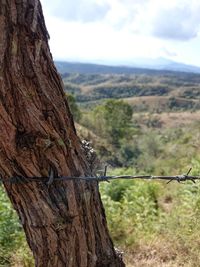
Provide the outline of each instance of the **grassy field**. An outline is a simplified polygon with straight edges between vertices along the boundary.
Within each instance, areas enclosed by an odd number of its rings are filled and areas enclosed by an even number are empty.
[[[113,191],[108,189],[106,184],[102,189],[104,204],[106,208],[110,230],[116,245],[124,251],[124,255],[127,266],[140,267],[161,267],[179,267],[177,266],[192,267],[199,266],[200,257],[199,250],[200,237],[199,208],[200,195],[199,186],[199,182],[195,185],[188,183],[181,185],[173,183],[168,185],[158,182],[149,182],[135,181],[124,184],[122,181],[120,185],[113,184],[109,186],[118,189],[118,194],[123,191],[120,199],[116,200],[116,195],[112,195]],[[132,174],[132,169],[126,172]],[[125,173],[121,169],[118,173]]]

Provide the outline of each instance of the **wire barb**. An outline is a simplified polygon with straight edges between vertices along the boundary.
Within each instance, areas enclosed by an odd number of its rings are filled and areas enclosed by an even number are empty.
[[[107,173],[108,166],[106,165],[105,164],[104,175],[102,178],[103,179],[104,176],[105,180],[104,181],[108,182],[109,183],[111,182],[108,180]],[[103,180],[102,180],[102,181],[103,181]]]
[[[192,169],[192,166],[187,173],[186,176],[188,176]]]
[[[177,177],[173,177],[166,183],[168,184],[174,180],[175,180],[180,183],[186,181],[186,180],[190,180],[194,183],[196,183],[195,181],[195,177],[190,177],[189,174],[191,172],[192,168],[190,168],[186,174],[180,175],[175,176]]]

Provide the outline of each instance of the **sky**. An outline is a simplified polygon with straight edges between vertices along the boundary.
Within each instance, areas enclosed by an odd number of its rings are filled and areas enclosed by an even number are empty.
[[[131,65],[135,58],[165,58],[184,63],[193,65],[200,66],[200,0],[41,0],[46,23],[50,36],[50,45],[51,51],[55,60],[88,62],[92,62],[110,64],[127,64]]]

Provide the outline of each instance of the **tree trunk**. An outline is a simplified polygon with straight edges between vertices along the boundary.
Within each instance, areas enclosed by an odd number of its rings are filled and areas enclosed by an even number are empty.
[[[39,176],[46,177],[52,168],[55,176],[77,176],[89,174],[89,168],[75,130],[73,120],[66,101],[62,82],[55,68],[48,46],[48,33],[46,29],[40,2],[36,0],[0,0],[0,131],[0,175],[5,178],[16,176],[26,177]],[[47,267],[45,266],[60,267],[67,266],[72,267],[113,266],[125,266],[120,257],[116,254],[108,232],[104,211],[96,182],[74,181],[55,181],[49,186],[42,182],[32,182],[24,184],[5,184],[6,190],[19,216],[26,234],[26,238],[35,258],[36,266]]]

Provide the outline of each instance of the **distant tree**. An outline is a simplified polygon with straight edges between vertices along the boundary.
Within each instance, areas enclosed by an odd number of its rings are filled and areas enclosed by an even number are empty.
[[[131,106],[127,103],[122,100],[115,100],[111,99],[113,100],[107,100],[104,104],[99,106],[94,109],[94,114],[96,121],[97,125],[96,125],[101,135],[104,135],[112,144],[117,145],[119,144],[120,140],[126,136],[130,135],[129,134],[133,111]]]
[[[176,98],[172,96],[173,97],[170,97],[168,102],[168,106],[170,110],[174,110],[177,109],[178,105],[178,102]]]

